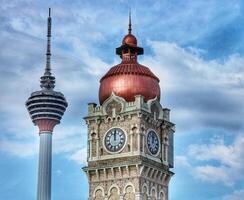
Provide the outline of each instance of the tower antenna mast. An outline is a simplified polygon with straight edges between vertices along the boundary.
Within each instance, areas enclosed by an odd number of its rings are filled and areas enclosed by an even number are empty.
[[[50,77],[51,73],[51,27],[52,23],[51,14],[51,8],[49,8],[49,15],[47,21],[48,22],[47,25],[47,44],[46,59],[46,66],[44,75],[49,75]]]

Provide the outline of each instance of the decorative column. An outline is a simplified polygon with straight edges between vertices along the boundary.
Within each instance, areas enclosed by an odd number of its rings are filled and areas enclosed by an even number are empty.
[[[141,140],[140,142],[141,138],[140,135],[141,137],[141,133],[138,129],[137,133],[138,137],[138,153],[140,153],[140,148]]]
[[[142,136],[142,141],[143,147],[142,145],[143,149],[142,147],[142,153],[145,154],[145,131],[143,131]]]
[[[168,146],[169,146],[167,142],[165,145],[165,160],[168,165]]]
[[[96,157],[98,160],[99,156],[99,139],[100,138],[96,137]]]
[[[134,149],[133,144],[133,131],[131,129],[129,134],[130,136],[130,142],[131,148],[130,148],[132,155],[133,153],[133,147]]]
[[[161,146],[161,155],[163,163],[165,160],[164,151],[165,153],[164,141],[164,137],[162,137]]]
[[[90,138],[89,141],[89,153],[88,151],[89,155],[89,158],[91,161],[92,157],[92,138]]]

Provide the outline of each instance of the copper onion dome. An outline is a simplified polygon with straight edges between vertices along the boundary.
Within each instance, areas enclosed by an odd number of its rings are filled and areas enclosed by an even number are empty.
[[[150,99],[157,97],[160,101],[160,93],[159,80],[151,71],[148,67],[142,65],[137,62],[137,55],[143,54],[143,48],[137,46],[137,40],[135,36],[131,34],[131,17],[129,17],[129,23],[128,34],[123,38],[122,45],[116,49],[116,54],[120,56],[122,60],[121,63],[113,67],[101,78],[100,83],[99,96],[100,104],[102,104],[107,98],[111,96],[112,92],[119,96],[124,98],[128,102],[135,100],[135,95],[140,95],[144,96],[144,100],[147,101]]]

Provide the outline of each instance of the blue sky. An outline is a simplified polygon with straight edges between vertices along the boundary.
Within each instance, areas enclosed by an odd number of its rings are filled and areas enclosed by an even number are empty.
[[[39,89],[39,78],[42,74],[45,65],[46,31],[46,22],[48,7],[52,7],[53,26],[52,41],[52,64],[53,72],[56,77],[56,90],[63,92],[70,104],[60,125],[55,128],[53,139],[53,182],[52,193],[53,199],[66,200],[86,200],[88,188],[87,180],[80,168],[86,164],[86,125],[82,118],[86,115],[88,102],[98,102],[99,79],[109,68],[121,60],[115,55],[115,48],[119,46],[123,37],[127,31],[128,11],[130,7],[132,11],[133,32],[137,37],[140,46],[144,47],[145,53],[139,60],[143,64],[148,66],[160,79],[162,97],[161,102],[163,106],[171,109],[171,119],[176,124],[175,143],[175,175],[170,182],[170,200],[241,200],[244,195],[244,52],[244,6],[242,1],[233,0],[205,1],[161,1],[145,0],[131,1],[127,0],[55,1],[42,1],[2,0],[0,7],[0,72],[1,87],[0,114],[0,199],[17,200],[35,199],[36,194],[38,147],[38,130],[32,124],[24,105],[31,92]]]

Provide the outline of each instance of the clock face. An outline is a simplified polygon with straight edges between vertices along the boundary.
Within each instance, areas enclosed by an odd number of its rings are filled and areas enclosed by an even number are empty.
[[[148,150],[152,153],[150,154],[156,155],[158,153],[159,149],[159,139],[155,131],[151,130],[150,130],[147,135],[147,142]]]
[[[113,152],[117,152],[121,150],[124,146],[125,142],[125,134],[123,130],[119,128],[112,128],[106,133],[105,138],[105,147],[106,147],[108,151]]]

